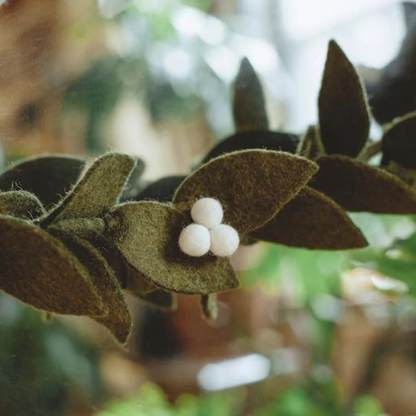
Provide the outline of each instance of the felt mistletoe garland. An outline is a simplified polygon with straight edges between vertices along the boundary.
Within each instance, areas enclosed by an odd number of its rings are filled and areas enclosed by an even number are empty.
[[[370,117],[367,105],[365,93],[355,69],[336,42],[330,41],[322,84],[318,99],[319,115],[319,129],[311,130],[300,145],[301,153],[308,141],[316,142],[315,148],[321,148],[325,154],[314,159],[320,168],[310,185],[315,189],[327,195],[345,209],[349,211],[366,212],[385,214],[416,214],[416,200],[412,190],[396,177],[381,169],[369,165],[357,159],[365,147],[369,133]]]

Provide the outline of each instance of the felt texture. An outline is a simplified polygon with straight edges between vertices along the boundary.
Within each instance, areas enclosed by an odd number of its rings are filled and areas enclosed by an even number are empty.
[[[32,193],[37,196],[44,206],[48,209],[58,202],[71,188],[78,180],[82,173],[85,163],[83,159],[67,156],[44,156],[20,161],[11,167],[0,176],[0,191],[19,190],[24,190]]]
[[[370,122],[365,93],[358,75],[353,66],[337,43],[332,40],[329,44],[327,58],[318,99],[320,133],[323,144],[327,154],[340,154],[355,157],[360,153],[368,138],[370,126]]]
[[[96,316],[102,316],[106,314],[107,310],[95,288],[87,269],[70,253],[63,243],[53,237],[48,233],[26,221],[6,216],[0,216],[0,265],[0,289],[26,303],[39,309],[60,314]]]
[[[382,140],[382,150],[383,154],[382,165],[388,165],[392,160],[405,167],[411,169],[416,169],[416,111],[394,122],[386,128]]]
[[[107,308],[108,312],[105,316],[99,317],[91,317],[99,323],[107,327],[117,341],[122,345],[126,343],[131,332],[132,324],[132,319],[129,308],[122,293],[120,284],[113,269],[109,266],[104,257],[91,243],[71,233],[66,233],[62,230],[55,232],[54,236],[64,243],[67,247],[85,267],[88,271],[96,291],[99,294]]]
[[[26,191],[10,191],[6,192],[0,192],[0,215],[8,215],[17,217],[25,219],[33,219],[41,216],[45,214],[45,210],[42,205],[38,198],[34,195]]]
[[[367,241],[361,232],[347,216],[342,208],[325,195],[309,187],[304,187],[297,197],[284,206],[277,216],[271,221],[260,229],[255,231],[252,235],[261,240],[300,248],[324,250],[343,250],[367,247]]]
[[[155,308],[164,310],[169,311],[173,311],[177,309],[177,294],[161,290],[156,290],[149,293],[143,295],[138,298],[149,306],[151,306]]]
[[[299,143],[296,153],[300,156],[304,157],[311,160],[315,160],[316,158],[325,154],[325,150],[321,140],[321,138],[315,126],[309,126],[305,134]]]
[[[345,209],[349,211],[378,213],[383,214],[416,214],[416,200],[413,193],[401,180],[381,169],[369,166],[363,163],[344,156],[333,155],[319,158],[317,162],[321,168],[310,183],[312,187],[322,192],[331,198]]]
[[[179,235],[183,227],[190,223],[185,215],[170,206],[148,201],[137,203],[127,203],[116,207],[106,215],[106,235],[120,251],[128,262],[141,273],[145,279],[165,290],[191,294],[206,294],[230,290],[236,288],[238,284],[235,274],[228,260],[212,256],[193,258],[181,252],[178,245]]]
[[[173,198],[175,192],[179,185],[185,180],[186,176],[180,175],[175,176],[171,176],[160,179],[150,184],[140,192],[138,196],[134,199],[135,201],[150,200],[161,202],[171,202]]]
[[[208,321],[217,319],[218,314],[217,301],[217,297],[214,293],[209,295],[205,295],[201,296],[200,304],[201,308],[201,312],[204,319],[208,320]]]
[[[134,167],[135,162],[133,158],[127,155],[115,153],[108,153],[95,160],[92,165],[81,179],[62,201],[61,203],[54,208],[42,222],[43,227],[56,221],[73,218],[92,217],[96,217],[101,215],[110,207],[116,204],[124,188],[130,174]]]
[[[179,187],[174,196],[173,203],[180,211],[188,212],[196,200],[202,197],[211,197],[219,200],[224,209],[224,222],[236,229],[240,236],[262,226],[275,216],[280,209],[299,192],[317,170],[317,165],[310,161],[287,153],[259,150],[250,150],[232,153],[216,158],[192,173]]]
[[[263,89],[255,71],[248,59],[244,58],[241,63],[238,73],[233,86],[234,91],[233,104],[233,114],[236,130],[238,131],[258,129],[268,129],[268,120]]]
[[[299,136],[290,133],[276,132],[265,130],[252,130],[237,133],[232,135],[221,141],[212,148],[202,160],[200,164],[205,164],[211,160],[219,156],[230,153],[243,150],[258,149],[280,151],[286,152],[294,154],[296,150],[299,140]]]

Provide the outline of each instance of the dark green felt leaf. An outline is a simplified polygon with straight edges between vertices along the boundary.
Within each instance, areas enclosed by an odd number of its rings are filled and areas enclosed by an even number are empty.
[[[127,155],[115,153],[108,153],[96,160],[81,179],[72,190],[58,206],[50,212],[43,222],[43,227],[56,221],[73,218],[90,217],[94,217],[99,216],[110,207],[116,204],[125,186],[127,180],[134,167],[135,162],[133,158]]]
[[[325,150],[322,143],[321,138],[317,131],[315,126],[309,126],[307,131],[301,140],[299,144],[296,152],[298,155],[306,158],[312,160],[316,159],[316,158],[325,154]]]
[[[120,284],[113,269],[108,264],[106,260],[99,250],[89,242],[71,233],[66,233],[61,230],[59,232],[55,229],[55,237],[62,241],[84,266],[88,271],[97,292],[101,297],[109,312],[105,316],[92,318],[99,323],[107,327],[118,342],[122,344],[126,343],[131,332],[132,324],[132,319],[129,308],[122,293]]]
[[[160,309],[168,311],[173,311],[177,309],[177,297],[176,293],[169,292],[161,290],[156,290],[149,293],[142,295],[138,298],[150,306]]]
[[[44,206],[48,209],[58,202],[71,188],[78,180],[83,170],[85,163],[84,159],[67,156],[52,156],[47,156],[29,159],[19,162],[11,167],[0,176],[0,191],[19,190],[24,190],[32,193],[37,196]]]
[[[151,200],[159,202],[171,202],[174,194],[179,185],[185,180],[186,176],[179,175],[162,178],[150,184],[142,190],[139,194],[134,200],[136,201]]]
[[[320,157],[317,161],[320,167],[318,172],[309,185],[322,192],[331,198],[345,209],[349,211],[378,213],[383,214],[416,214],[416,200],[412,191],[401,180],[381,169],[369,166],[363,163],[344,156],[333,156]]]
[[[383,160],[383,164],[388,165],[389,161],[394,161],[407,168],[412,169],[416,169],[416,112],[413,112],[394,122],[386,128],[382,141]]]
[[[24,191],[9,191],[7,192],[0,192],[0,215],[8,215],[17,217],[25,219],[33,219],[41,216],[45,214],[45,210],[42,205],[38,198],[34,195],[28,192]]]
[[[174,205],[181,211],[186,212],[191,209],[195,201],[203,197],[211,197],[219,200],[224,209],[224,222],[232,226],[242,235],[260,227],[272,219],[283,206],[293,198],[310,179],[317,169],[317,165],[310,161],[287,153],[261,150],[250,150],[232,153],[219,157],[204,165],[190,175],[179,187],[174,197]]]
[[[63,243],[53,237],[48,233],[26,221],[10,217],[0,216],[0,279],[0,289],[26,303],[39,309],[60,314],[99,316],[105,315],[107,311],[100,296],[96,291],[88,271],[67,249]]]
[[[242,150],[259,149],[267,150],[282,151],[294,154],[299,140],[299,136],[290,133],[276,132],[265,130],[253,130],[247,131],[239,132],[221,141],[211,149],[201,162],[202,165],[217,157],[226,154]]]
[[[172,207],[149,201],[150,202],[128,203],[120,205],[111,211],[105,218],[107,224],[106,235],[120,251],[128,262],[142,274],[144,278],[163,289],[170,291],[193,294],[206,294],[230,290],[238,287],[238,282],[228,259],[207,255],[199,258],[191,257],[181,252],[178,245],[179,235],[183,227],[189,222],[184,215]]]
[[[201,296],[201,308],[202,316],[207,320],[214,320],[217,318],[218,314],[217,301],[217,297],[214,293],[210,295],[205,295]]]
[[[353,66],[336,42],[332,40],[329,44],[326,63],[318,100],[319,114],[320,135],[327,154],[340,154],[355,157],[359,154],[368,139],[370,124],[369,113],[365,93],[358,74]]]
[[[252,234],[255,237],[262,240],[300,248],[324,250],[342,250],[367,247],[367,241],[361,232],[349,218],[339,205],[333,202],[330,198],[311,188],[305,187],[298,196],[285,205],[274,219]]]
[[[247,58],[243,58],[234,85],[233,115],[235,126],[237,131],[250,130],[268,130],[268,120],[263,90],[260,82],[251,64]]]

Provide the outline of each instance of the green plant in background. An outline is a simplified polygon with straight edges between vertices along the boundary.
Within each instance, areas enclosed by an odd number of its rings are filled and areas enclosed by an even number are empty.
[[[5,295],[0,295],[0,415],[6,415],[59,416],[67,414],[68,408],[76,403],[81,406],[98,405],[105,396],[99,368],[99,353],[97,348],[74,330],[56,320],[46,323],[39,312],[20,303]]]
[[[241,391],[231,391],[226,393],[206,395],[201,397],[197,397],[190,395],[184,395],[180,396],[174,405],[169,404],[162,390],[156,385],[148,383],[143,386],[138,394],[128,399],[116,401],[109,403],[103,411],[96,414],[96,416],[186,416],[237,416],[241,414],[241,407],[243,403],[241,395]]]

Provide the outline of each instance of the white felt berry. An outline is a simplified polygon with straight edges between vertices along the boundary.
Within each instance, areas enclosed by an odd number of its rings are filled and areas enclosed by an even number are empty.
[[[182,251],[186,254],[193,257],[199,257],[204,255],[209,252],[211,240],[209,230],[205,226],[198,224],[190,224],[181,231],[179,238],[179,246]]]
[[[214,255],[221,257],[229,257],[236,251],[239,246],[240,241],[239,236],[236,230],[232,227],[225,224],[221,224],[210,230],[211,239],[211,243],[210,250]]]
[[[195,202],[191,210],[191,216],[194,222],[203,225],[209,229],[213,228],[221,223],[223,219],[223,209],[220,203],[216,199],[210,198],[202,198]]]

